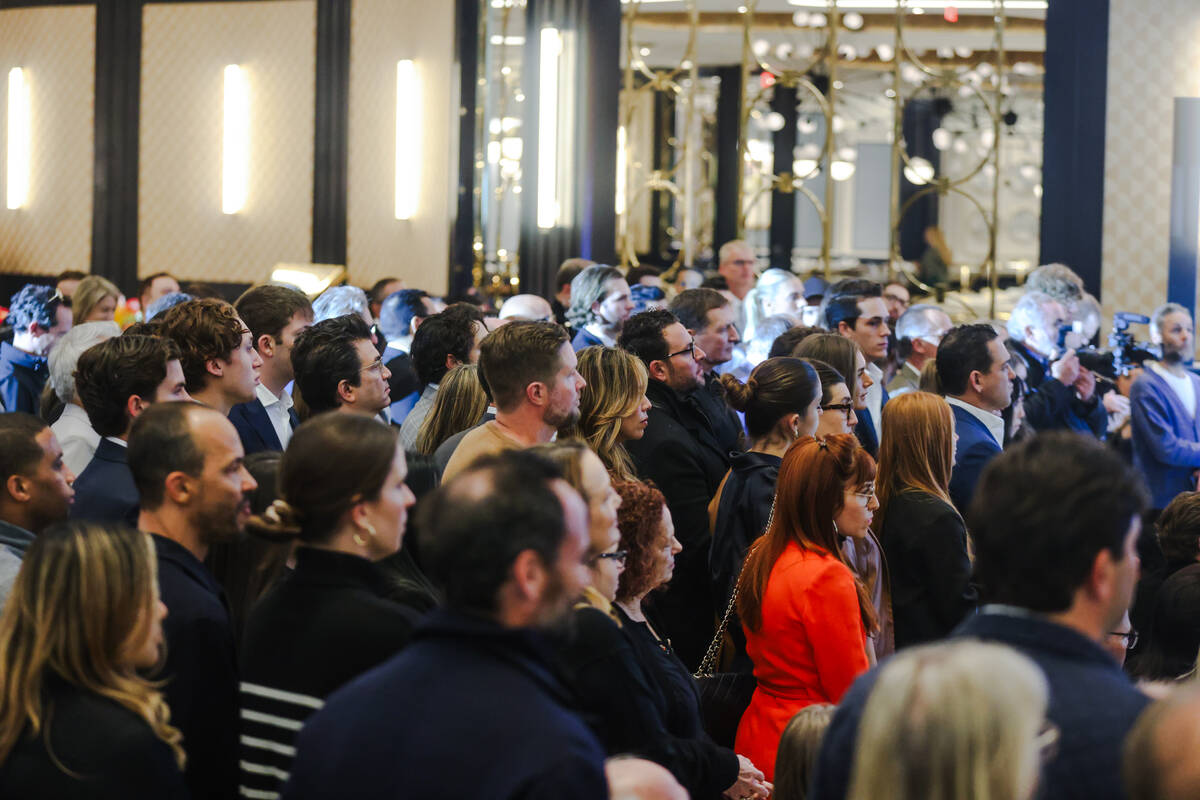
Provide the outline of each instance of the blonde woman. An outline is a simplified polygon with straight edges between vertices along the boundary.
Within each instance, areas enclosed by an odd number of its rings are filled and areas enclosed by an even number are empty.
[[[1036,789],[1042,752],[1057,741],[1057,729],[1045,722],[1048,687],[1041,670],[1030,659],[1005,646],[967,640],[918,647],[900,654],[884,666],[863,710],[847,800],[1029,800]]]
[[[883,432],[876,490],[880,505],[874,527],[882,544],[889,571],[896,648],[944,638],[964,617],[977,601],[969,582],[971,569],[964,521],[950,500],[949,485],[955,450],[954,418],[948,403],[938,395],[917,391],[895,397],[883,408]]]
[[[422,423],[415,442],[415,452],[426,455],[432,455],[442,443],[456,434],[478,425],[487,409],[488,399],[478,374],[478,367],[473,364],[460,364],[447,372],[440,382],[432,408]]]
[[[627,351],[615,348],[595,346],[583,349],[578,354],[578,370],[587,383],[580,395],[580,419],[575,427],[559,431],[560,438],[574,437],[583,440],[600,458],[615,481],[631,481],[637,479],[633,463],[624,446],[625,442],[642,438],[647,424],[650,402],[646,396],[648,373],[642,361]]]
[[[149,535],[116,525],[74,524],[44,530],[31,544],[0,621],[0,798],[187,798],[182,770],[185,758],[179,731],[169,724],[169,710],[156,684],[138,674],[159,664],[163,644],[162,621],[168,611],[158,596],[155,553]]]
[[[72,297],[72,308],[74,324],[78,325],[85,322],[114,321],[115,313],[121,294],[117,286],[105,278],[95,275],[89,275],[80,282]]]

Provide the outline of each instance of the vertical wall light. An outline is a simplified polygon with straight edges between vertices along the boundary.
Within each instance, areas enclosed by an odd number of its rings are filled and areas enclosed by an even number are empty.
[[[540,30],[539,51],[539,85],[537,186],[537,226],[542,229],[549,229],[558,224],[560,209],[558,190],[558,173],[559,74],[562,51],[562,38],[557,28],[547,27]]]
[[[224,109],[222,165],[222,211],[226,214],[237,214],[245,205],[248,190],[250,143],[250,102],[248,81],[244,70],[239,65],[227,65],[224,71]]]
[[[618,127],[617,134],[617,159],[615,191],[615,211],[619,216],[626,212],[627,160],[627,129],[623,125]]]
[[[422,124],[420,86],[414,60],[401,60],[397,62],[396,103],[395,168],[395,218],[399,220],[410,220],[416,214],[420,185],[420,133]]]
[[[31,142],[30,93],[24,70],[18,67],[10,70],[8,77],[7,179],[6,196],[7,209],[18,209],[25,205],[28,198],[30,174]]]

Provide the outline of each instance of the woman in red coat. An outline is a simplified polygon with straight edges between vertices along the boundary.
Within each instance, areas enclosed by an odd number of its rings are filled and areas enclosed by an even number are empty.
[[[801,437],[784,455],[779,473],[773,519],[746,559],[737,606],[758,685],[738,728],[735,750],[751,759],[772,781],[776,750],[783,730],[797,710],[816,703],[837,703],[856,677],[867,670],[866,636],[877,629],[874,607],[864,586],[856,579],[839,544],[841,537],[865,537],[877,505],[873,490],[875,464],[851,434],[839,434],[820,439]]]

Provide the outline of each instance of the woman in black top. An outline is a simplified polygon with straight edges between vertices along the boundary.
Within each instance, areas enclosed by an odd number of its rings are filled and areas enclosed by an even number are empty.
[[[182,770],[185,759],[179,731],[169,724],[169,709],[155,685],[137,673],[159,664],[163,640],[162,621],[167,609],[158,598],[155,557],[149,536],[118,525],[78,523],[45,530],[31,543],[0,621],[0,797],[12,800],[187,798]]]
[[[948,490],[955,450],[954,419],[948,404],[939,396],[924,392],[910,392],[894,398],[884,408],[877,485],[879,508],[873,521],[887,559],[896,648],[944,638],[976,604],[976,593],[969,583],[971,569],[964,521],[950,501]]]
[[[414,610],[391,599],[392,586],[375,562],[399,550],[413,496],[406,484],[407,465],[395,429],[367,416],[330,413],[315,417],[297,428],[282,459],[279,482],[280,496],[264,514],[250,518],[249,532],[274,540],[296,540],[295,569],[266,594],[249,615],[242,652],[241,689],[242,718],[240,780],[243,793],[278,792],[288,777],[295,734],[301,724],[335,689],[396,653],[407,641],[419,615]]]

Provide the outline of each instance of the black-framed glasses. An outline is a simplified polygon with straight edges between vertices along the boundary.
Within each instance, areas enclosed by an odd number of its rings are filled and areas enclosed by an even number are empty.
[[[618,566],[623,566],[626,562],[628,554],[628,550],[615,550],[617,551],[606,552],[598,554],[594,557],[593,562],[596,563],[603,559],[612,559]]]
[[[694,338],[687,347],[678,351],[668,354],[664,360],[668,360],[676,356],[687,354],[693,358],[695,358],[695,346],[696,346]]]
[[[854,408],[854,403],[848,400],[841,403],[833,404],[823,404],[818,407],[823,411],[829,411],[829,410],[842,412],[845,416],[848,423]]]
[[[1138,641],[1138,632],[1134,630],[1131,630],[1127,632],[1122,632],[1114,631],[1109,633],[1110,637],[1123,639],[1125,645],[1125,649],[1129,650],[1135,647]]]

